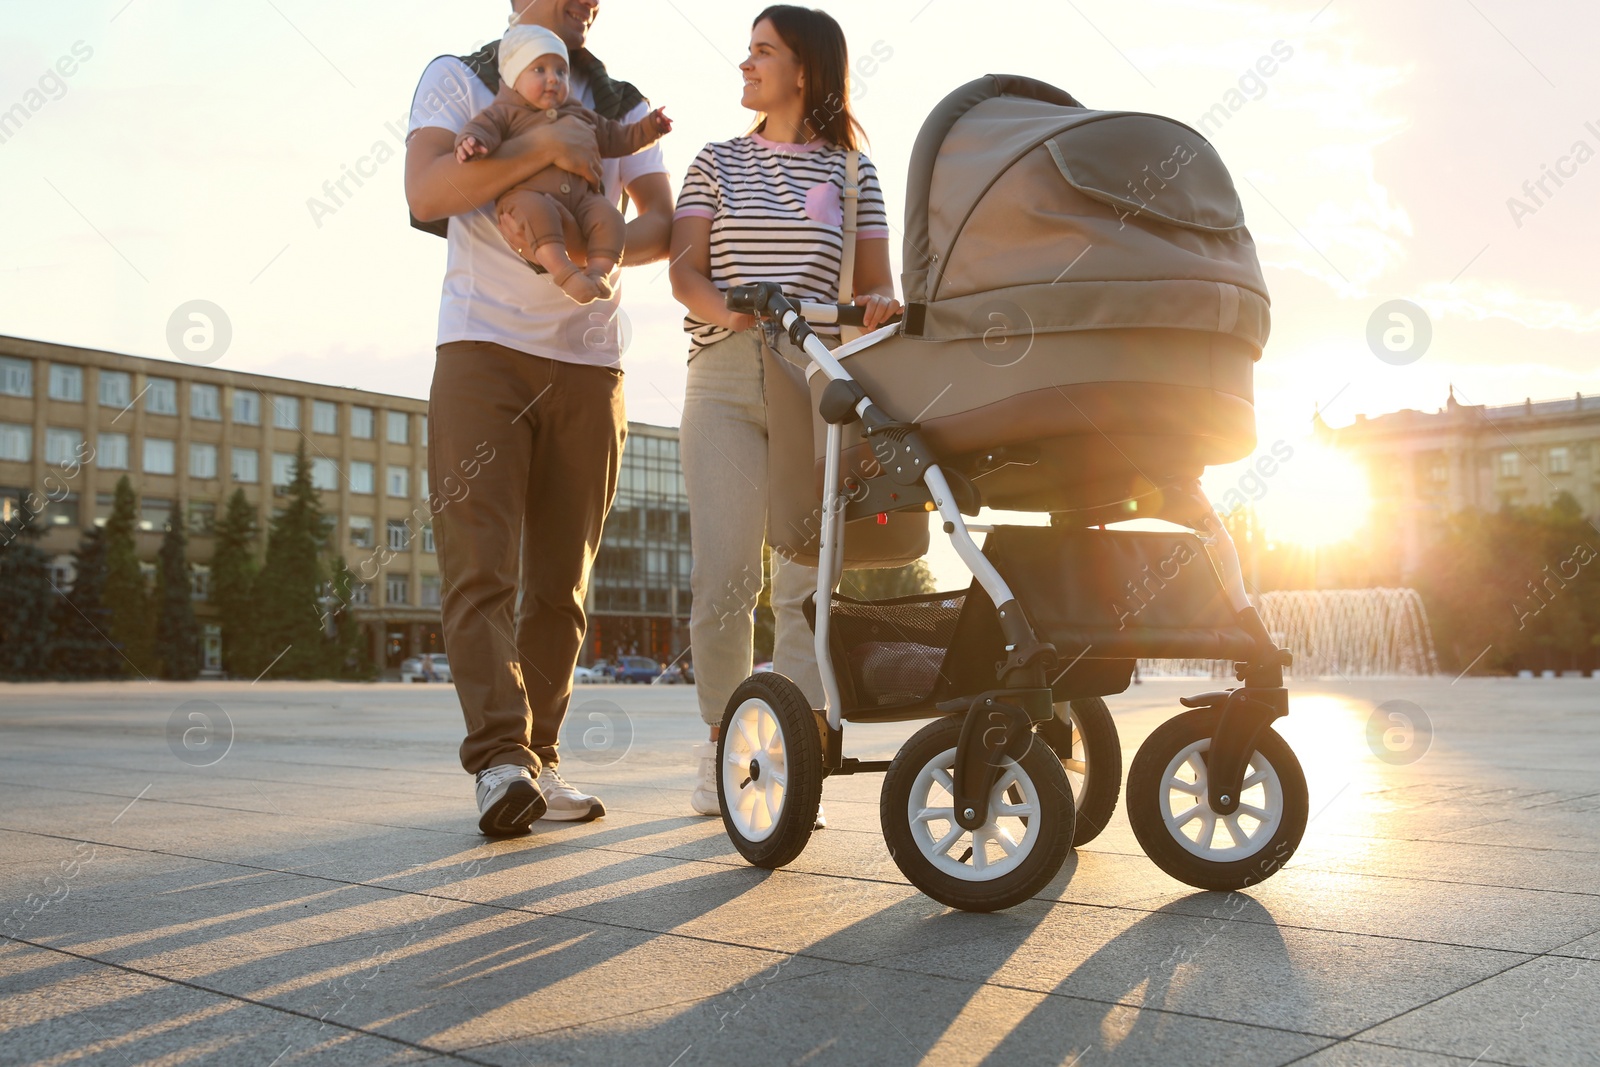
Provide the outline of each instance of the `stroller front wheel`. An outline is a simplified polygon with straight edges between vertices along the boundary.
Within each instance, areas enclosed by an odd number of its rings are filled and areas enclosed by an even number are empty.
[[[787,865],[803,851],[815,826],[823,779],[823,753],[817,720],[802,692],[789,678],[769,672],[751,676],[737,688],[730,699],[721,724],[717,756],[717,781],[725,829],[738,851],[754,866],[772,869]]]
[[[1032,897],[1056,875],[1070,850],[1074,823],[1072,790],[1059,758],[1046,744],[1031,744],[1020,760],[1005,759],[989,800],[989,820],[980,828],[968,832],[955,821],[953,775],[963,720],[949,716],[929,724],[912,737],[894,758],[886,773],[880,804],[880,817],[886,842],[898,868],[914,886],[940,903],[965,911],[987,912],[1008,908]]]
[[[1211,809],[1205,757],[1221,716],[1217,710],[1206,708],[1179,715],[1158,727],[1140,748],[1128,771],[1126,804],[1131,826],[1143,850],[1165,873],[1193,887],[1216,891],[1238,890],[1265,880],[1288,863],[1299,843],[1308,819],[1308,792],[1302,768],[1289,745],[1271,727],[1262,730],[1248,761],[1237,811],[1222,816]]]

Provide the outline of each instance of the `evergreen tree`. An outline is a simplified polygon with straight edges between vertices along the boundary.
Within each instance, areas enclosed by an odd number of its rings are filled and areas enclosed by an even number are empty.
[[[0,613],[0,677],[16,679],[45,677],[49,674],[52,631],[52,611],[54,595],[46,555],[35,545],[40,533],[35,521],[35,514],[26,501],[19,506],[15,515],[0,527],[0,590],[4,590],[4,606]]]
[[[310,480],[310,465],[302,443],[283,512],[270,521],[266,563],[257,579],[255,600],[262,638],[263,667],[275,678],[312,678],[330,674],[322,618],[324,608],[319,604],[328,576],[322,559],[326,530],[317,493]]]
[[[198,675],[200,667],[199,631],[193,608],[193,572],[186,555],[187,541],[180,516],[184,513],[180,500],[174,503],[173,518],[168,522],[158,559],[158,575],[155,600],[154,641],[154,660],[162,678],[170,680],[191,680]]]
[[[113,511],[105,526],[107,569],[104,602],[110,614],[111,630],[110,635],[121,648],[128,664],[140,675],[148,675],[151,652],[150,614],[145,580],[138,561],[136,544],[137,522],[135,495],[126,475],[117,482]]]
[[[261,642],[254,595],[258,569],[254,546],[258,533],[255,508],[248,501],[242,489],[236,489],[227,502],[224,519],[215,529],[215,545],[211,565],[211,602],[215,605],[222,630],[222,661],[224,671],[231,676],[255,676],[269,662],[260,658]]]
[[[332,596],[336,602],[332,607],[334,634],[331,672],[337,677],[353,680],[370,680],[374,674],[368,661],[367,649],[361,629],[354,617],[351,604],[354,575],[348,568],[342,555],[337,555],[332,564]]]
[[[103,531],[97,527],[84,530],[78,549],[74,552],[75,576],[70,592],[57,599],[55,607],[55,642],[52,654],[52,674],[57,677],[88,679],[118,677],[126,672],[126,664],[111,637],[111,615],[104,602],[107,573],[107,546]]]
[[[863,600],[885,600],[899,597],[936,592],[936,586],[927,563],[921,559],[902,567],[852,570],[844,572],[840,584],[840,591],[850,597]]]

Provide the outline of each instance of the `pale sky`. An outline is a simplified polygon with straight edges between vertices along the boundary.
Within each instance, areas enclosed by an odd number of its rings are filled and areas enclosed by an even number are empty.
[[[1464,401],[1486,403],[1600,392],[1600,321],[1593,256],[1600,245],[1600,7],[1575,0],[1309,0],[1305,2],[1090,0],[980,4],[955,0],[853,0],[832,5],[857,59],[877,47],[891,57],[858,83],[857,106],[897,222],[909,152],[922,119],[947,91],[984,72],[1025,73],[1068,89],[1091,107],[1164,113],[1194,125],[1213,104],[1234,105],[1212,139],[1235,177],[1273,294],[1273,335],[1256,377],[1262,442],[1303,435],[1319,406],[1331,424],[1401,407],[1438,408],[1452,382]],[[429,384],[444,242],[407,229],[398,137],[417,77],[435,54],[468,52],[505,29],[505,0],[400,0],[361,4],[306,0],[0,0],[0,115],[20,103],[29,115],[0,142],[0,332],[167,359],[166,322],[179,304],[205,298],[226,310],[234,338],[220,366],[423,397]],[[605,0],[590,44],[617,76],[634,81],[678,123],[663,145],[675,188],[699,147],[746,130],[737,70],[759,2]],[[630,418],[676,425],[687,349],[664,272],[648,265],[625,275],[623,303],[634,333],[625,361]],[[1422,358],[1401,367],[1377,359],[1365,341],[1372,312],[1391,298],[1415,300],[1432,316],[1433,342]],[[381,143],[394,153],[337,213],[314,221],[306,202]],[[1266,79],[1240,79],[1277,46],[1284,59]],[[77,49],[71,77],[46,76]]]

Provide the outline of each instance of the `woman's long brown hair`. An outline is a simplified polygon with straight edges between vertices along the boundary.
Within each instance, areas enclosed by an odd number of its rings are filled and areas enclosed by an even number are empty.
[[[852,111],[849,96],[848,50],[843,31],[837,22],[823,11],[792,5],[772,5],[761,12],[753,22],[752,27],[764,20],[770,21],[781,39],[796,55],[804,76],[803,104],[806,126],[816,135],[846,150],[857,150],[866,139],[864,131]],[[766,120],[764,115],[755,130],[765,130]]]

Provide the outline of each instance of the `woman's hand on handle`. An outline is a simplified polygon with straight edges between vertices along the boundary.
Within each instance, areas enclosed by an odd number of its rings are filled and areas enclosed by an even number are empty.
[[[901,303],[891,295],[884,295],[877,293],[865,293],[855,297],[854,304],[865,308],[864,319],[864,329],[869,332],[883,325],[889,320],[903,311]]]

